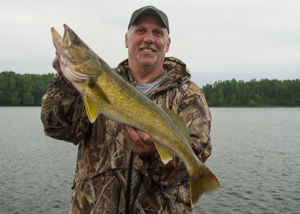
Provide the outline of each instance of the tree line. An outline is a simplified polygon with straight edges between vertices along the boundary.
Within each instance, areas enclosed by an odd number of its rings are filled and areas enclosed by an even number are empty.
[[[252,106],[287,106],[291,107],[296,106],[300,106],[300,79],[290,80],[274,80],[262,79],[258,82],[255,78],[248,82],[232,79],[233,80],[217,81],[213,84],[206,84],[202,89],[205,95],[208,105],[212,107],[229,107]],[[12,71],[3,71],[0,75],[0,106],[40,106],[42,97],[46,92],[48,83],[56,73],[50,73],[41,75],[35,74],[17,74]]]
[[[300,79],[288,80],[283,80],[283,81],[275,79],[274,80],[262,79],[259,81],[253,79],[247,82],[240,80],[239,81],[232,79],[233,80],[220,81],[216,82],[212,85],[208,84],[202,88],[207,100],[208,105],[212,107],[227,107],[258,106],[262,107],[275,106],[284,106],[291,107],[300,106]]]
[[[40,106],[42,97],[46,92],[48,83],[55,74],[51,73],[41,75],[35,74],[17,74],[12,71],[4,71],[0,73],[0,106]]]

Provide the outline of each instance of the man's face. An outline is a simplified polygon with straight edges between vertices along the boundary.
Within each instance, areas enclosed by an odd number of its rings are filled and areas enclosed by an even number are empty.
[[[166,51],[168,52],[170,45],[170,40],[167,34],[167,30],[164,27],[162,21],[156,16],[152,14],[145,14],[138,18],[138,20],[131,27],[128,34],[125,35],[125,44],[128,49],[128,54],[129,62],[134,61],[136,65],[149,66],[153,66],[160,65],[162,66]]]

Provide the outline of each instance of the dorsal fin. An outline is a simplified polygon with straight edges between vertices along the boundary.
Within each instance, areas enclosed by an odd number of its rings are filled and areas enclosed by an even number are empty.
[[[169,109],[162,107],[164,111],[168,114],[175,124],[179,127],[186,139],[189,143],[191,142],[190,139],[190,134],[187,126],[184,120],[178,115]]]

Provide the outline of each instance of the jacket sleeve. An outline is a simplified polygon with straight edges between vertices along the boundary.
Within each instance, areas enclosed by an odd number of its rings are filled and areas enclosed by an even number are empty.
[[[180,105],[179,110],[179,114],[187,124],[190,133],[191,141],[191,146],[193,150],[201,162],[202,160],[203,164],[211,154],[211,150],[212,150],[210,134],[211,124],[211,115],[204,93],[200,90],[198,86],[192,82],[191,82],[188,87],[187,93],[185,95]]]
[[[212,147],[211,146],[210,132],[211,120],[211,115],[204,95],[202,91],[193,83],[189,82],[186,88],[183,93],[182,99],[178,102],[179,106],[177,114],[185,121],[188,127],[190,133],[191,141],[191,147],[201,162],[205,162],[208,157],[210,156]],[[149,164],[149,168],[148,172],[151,176],[154,181],[161,184],[166,186],[173,185],[178,185],[184,183],[189,180],[188,172],[183,162],[177,157],[173,154],[173,159],[166,166],[162,161],[157,151],[155,154],[150,157]]]
[[[41,119],[44,127],[44,131],[46,135],[56,139],[63,140],[69,142],[73,142],[76,146],[84,136],[88,129],[90,125],[90,123],[85,113],[84,106],[82,99],[78,91],[75,90],[68,87],[61,76],[56,76],[49,82],[47,92],[43,97],[42,102]]]

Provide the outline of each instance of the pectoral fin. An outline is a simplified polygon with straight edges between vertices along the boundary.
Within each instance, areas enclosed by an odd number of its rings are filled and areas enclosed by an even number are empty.
[[[91,100],[85,95],[84,96],[84,102],[87,115],[91,123],[93,123],[96,119],[98,115],[98,110],[97,108]]]
[[[164,164],[166,164],[171,160],[173,159],[173,156],[171,152],[164,147],[154,141],[156,148]]]
[[[165,112],[169,115],[174,122],[180,129],[184,135],[186,139],[189,143],[191,142],[190,139],[190,134],[186,124],[184,120],[178,115],[169,109],[162,107]]]
[[[99,101],[106,103],[110,103],[109,99],[108,98],[103,89],[92,79],[91,79],[88,84],[87,87],[89,88],[90,92],[91,93],[98,98]],[[86,112],[91,123],[93,123],[96,119],[98,115],[99,112],[97,107],[85,94],[84,96],[84,100]]]

